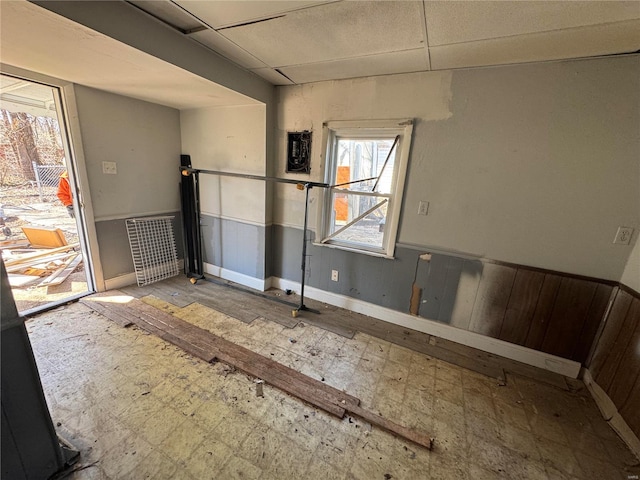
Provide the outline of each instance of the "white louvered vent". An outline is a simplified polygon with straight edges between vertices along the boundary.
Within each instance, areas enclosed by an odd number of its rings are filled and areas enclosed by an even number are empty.
[[[158,216],[156,217],[148,217],[127,219],[126,223],[129,240],[138,286],[143,286],[171,277],[178,275],[179,271],[174,233],[172,226],[173,216]]]

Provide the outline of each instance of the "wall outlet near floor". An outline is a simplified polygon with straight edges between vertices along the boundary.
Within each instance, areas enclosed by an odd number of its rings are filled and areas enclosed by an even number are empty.
[[[613,242],[615,244],[629,245],[634,229],[630,227],[619,226],[616,235]]]
[[[117,174],[117,166],[116,162],[111,162],[103,161],[102,164],[102,168],[103,174]]]
[[[338,282],[339,277],[338,272],[338,270],[332,270],[331,273],[331,280],[335,282]]]
[[[428,214],[429,202],[425,201],[420,201],[419,204],[418,211],[418,215],[426,215]]]

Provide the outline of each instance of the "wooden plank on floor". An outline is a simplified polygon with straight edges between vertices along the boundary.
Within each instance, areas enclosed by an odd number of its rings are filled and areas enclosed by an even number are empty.
[[[84,304],[100,314],[113,321],[123,327],[127,327],[133,324],[128,315],[123,316],[115,310],[110,308],[111,303],[106,301],[103,297],[111,297],[114,295],[110,292],[105,292],[81,298],[80,302]]]
[[[234,344],[218,336],[160,310],[137,299],[125,304],[116,304],[111,308],[123,315],[129,315],[132,322],[141,328],[149,331],[206,361],[219,360],[294,395],[339,417],[344,416],[344,405],[360,403],[358,399],[323,383],[240,346]]]
[[[111,310],[122,316],[129,316],[133,323],[190,352],[195,350],[200,358],[210,361],[216,359],[228,364],[250,375],[260,379],[340,418],[348,411],[394,434],[431,449],[433,440],[430,436],[407,428],[366,410],[361,407],[359,399],[245,348],[228,341],[214,334],[144,303],[138,299],[132,298],[128,303],[112,303]],[[111,295],[118,296],[122,292],[112,291]]]
[[[387,431],[407,439],[419,445],[425,446],[427,449],[432,450],[434,439],[424,434],[397,424],[386,419],[379,415],[377,415],[358,406],[348,406],[347,411],[362,418],[367,421],[378,426]]]

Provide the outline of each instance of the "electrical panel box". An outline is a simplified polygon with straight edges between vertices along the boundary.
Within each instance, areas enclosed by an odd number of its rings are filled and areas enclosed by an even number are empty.
[[[310,174],[311,131],[304,131],[302,132],[288,132],[287,137],[287,156],[286,173],[303,173]]]

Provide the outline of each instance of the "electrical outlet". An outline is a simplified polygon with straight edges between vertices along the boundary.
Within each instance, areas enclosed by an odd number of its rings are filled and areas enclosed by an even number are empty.
[[[332,270],[331,273],[331,280],[335,282],[338,282],[338,278],[339,278],[338,274],[338,270]]]
[[[111,162],[103,161],[102,164],[102,168],[103,174],[117,174],[117,166],[116,162]]]
[[[425,201],[421,201],[419,202],[418,215],[427,215],[429,206],[429,202]]]
[[[619,226],[616,235],[613,242],[615,244],[629,245],[634,229],[630,227]]]

